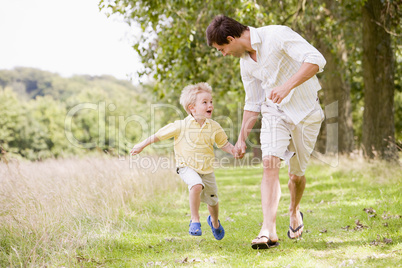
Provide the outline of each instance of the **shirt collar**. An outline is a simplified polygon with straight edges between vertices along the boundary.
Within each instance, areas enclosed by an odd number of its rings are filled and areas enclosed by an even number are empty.
[[[249,26],[250,32],[250,39],[251,45],[253,49],[257,50],[257,46],[256,45],[261,43],[261,39],[260,36],[259,36],[256,28]]]
[[[250,33],[250,39],[251,47],[255,50],[257,51],[258,45],[259,44],[261,44],[261,40],[260,36],[259,36],[256,28],[249,26],[248,26]],[[249,61],[247,60],[252,60],[251,58],[247,52],[245,52],[241,58],[242,60]]]
[[[196,125],[199,125],[196,121],[194,117],[190,114],[191,115],[188,115],[185,119],[185,120],[189,120],[190,122],[194,122],[198,124]],[[210,119],[206,118],[204,123],[203,126],[207,124],[210,124]]]

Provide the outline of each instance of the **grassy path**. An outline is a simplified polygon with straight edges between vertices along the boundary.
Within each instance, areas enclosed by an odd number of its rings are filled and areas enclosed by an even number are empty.
[[[109,218],[97,218],[91,215],[74,219],[73,224],[79,225],[80,234],[69,233],[80,238],[69,250],[57,250],[57,240],[41,262],[34,262],[26,256],[21,256],[22,246],[14,244],[16,240],[2,226],[1,235],[0,250],[7,250],[7,254],[0,254],[0,266],[44,266],[91,267],[273,267],[401,267],[402,259],[402,168],[384,164],[368,164],[356,161],[349,162],[345,161],[335,169],[319,162],[312,162],[308,170],[307,186],[302,201],[301,210],[304,214],[305,231],[301,240],[289,240],[286,235],[289,223],[287,212],[289,203],[286,168],[281,169],[280,177],[282,193],[277,218],[277,227],[281,245],[276,248],[258,251],[251,249],[250,242],[258,233],[262,219],[260,203],[259,187],[262,168],[250,168],[222,169],[216,171],[220,198],[220,220],[226,231],[226,237],[220,241],[215,240],[206,221],[208,214],[206,206],[202,203],[200,211],[203,234],[200,238],[188,235],[189,211],[187,191],[176,176],[171,178],[180,185],[176,190],[160,194],[155,193],[144,202],[127,202],[124,209],[116,206],[117,215]],[[58,235],[63,239],[69,239],[69,234]]]
[[[368,170],[369,174],[358,171],[331,169],[317,162],[309,168],[309,178],[302,205],[305,217],[305,232],[302,240],[296,241],[287,239],[289,193],[287,187],[287,178],[286,169],[282,168],[280,177],[282,188],[282,196],[278,212],[277,223],[281,246],[277,248],[257,251],[251,249],[250,242],[258,233],[261,221],[259,186],[262,168],[224,169],[216,172],[219,183],[221,221],[226,230],[226,237],[221,241],[215,241],[206,222],[208,214],[205,206],[201,206],[203,237],[192,237],[187,234],[189,217],[186,191],[179,194],[167,196],[147,205],[141,213],[125,220],[132,223],[132,230],[117,235],[116,239],[111,238],[104,250],[100,251],[100,247],[93,245],[98,251],[95,255],[85,254],[102,262],[106,259],[108,265],[139,266],[180,266],[185,263],[201,267],[209,266],[228,267],[337,267],[341,266],[364,267],[392,267],[400,265],[402,258],[402,207],[401,178],[388,180],[380,175],[381,167]],[[363,210],[367,208],[376,210],[371,214]]]

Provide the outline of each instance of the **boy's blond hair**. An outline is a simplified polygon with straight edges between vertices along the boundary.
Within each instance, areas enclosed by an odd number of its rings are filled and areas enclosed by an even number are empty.
[[[209,84],[205,82],[201,82],[194,85],[189,85],[184,88],[181,94],[180,101],[180,103],[184,108],[190,116],[191,112],[189,108],[190,105],[195,105],[197,95],[200,93],[205,92],[212,94],[212,88]]]

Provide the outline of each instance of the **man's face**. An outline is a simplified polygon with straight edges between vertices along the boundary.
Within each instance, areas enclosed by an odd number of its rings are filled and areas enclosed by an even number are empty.
[[[223,56],[230,55],[234,56],[239,58],[243,56],[245,52],[245,50],[240,44],[237,38],[234,38],[229,36],[228,39],[229,43],[227,44],[219,45],[215,43],[214,43],[211,45],[217,49],[217,50],[221,52]]]

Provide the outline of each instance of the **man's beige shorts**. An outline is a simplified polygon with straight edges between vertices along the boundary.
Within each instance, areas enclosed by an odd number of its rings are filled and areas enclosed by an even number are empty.
[[[195,171],[191,168],[187,167],[177,168],[177,172],[180,176],[183,181],[188,185],[189,191],[195,185],[200,184],[204,187],[201,193],[201,201],[211,206],[215,206],[218,202],[218,197],[217,192],[218,190],[214,173],[204,174],[200,174]]]
[[[266,102],[262,106],[262,124],[260,137],[262,154],[263,158],[266,156],[275,156],[285,160],[289,167],[289,173],[299,176],[303,176],[305,172],[309,159],[313,150],[320,130],[321,124],[324,119],[324,114],[317,100],[314,110],[299,123],[295,126],[290,118],[281,110],[275,106],[270,106]]]

